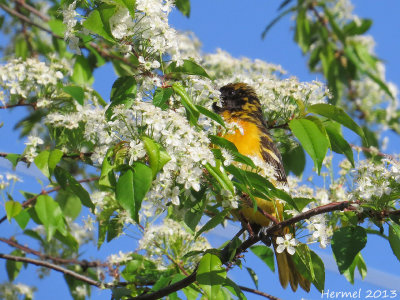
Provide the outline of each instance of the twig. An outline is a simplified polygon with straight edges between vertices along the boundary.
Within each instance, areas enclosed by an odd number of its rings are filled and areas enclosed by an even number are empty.
[[[78,158],[82,160],[86,157],[90,156],[94,153],[90,152],[80,152],[82,153],[70,154],[63,154],[63,158],[67,158],[76,159]],[[0,152],[0,157],[2,157],[6,158],[10,153]],[[17,160],[23,162],[28,163],[28,160],[25,158],[27,157],[21,157]]]
[[[376,155],[382,157],[388,158],[392,160],[396,160],[394,156],[389,154],[386,154],[381,152],[377,149],[373,149],[366,147],[356,145],[352,144],[349,145],[354,149],[358,151],[361,150],[365,152],[367,152],[373,155]]]
[[[44,267],[55,270],[62,273],[66,275],[69,275],[81,281],[94,286],[99,287],[103,286],[102,282],[97,281],[75,272],[60,266],[50,263],[50,262],[33,259],[30,258],[11,255],[5,254],[0,253],[0,258],[20,262],[24,262]]]
[[[47,22],[51,19],[50,18],[46,16],[39,11],[35,8],[26,3],[24,0],[13,0],[14,2],[28,10],[40,18],[44,21]]]
[[[256,294],[264,297],[271,300],[279,300],[281,299],[276,297],[261,291],[254,289],[249,288],[244,286],[238,285],[239,288],[244,291]]]
[[[28,199],[22,203],[22,207],[25,207],[31,204],[36,201],[36,200],[39,196],[48,194],[59,190],[63,187],[60,186],[58,186],[54,188],[49,190],[44,190],[40,193]],[[94,181],[99,179],[99,177],[93,177],[86,179],[78,180],[79,183],[90,182]],[[7,218],[7,216],[2,216],[4,217],[0,219],[0,224],[6,220]]]
[[[22,102],[15,104],[11,104],[0,106],[0,109],[7,109],[16,107],[29,106],[33,107],[35,109],[36,107],[36,103],[29,103]]]
[[[30,20],[29,18],[22,14],[12,9],[5,5],[0,3],[0,8],[1,8],[7,12],[15,17],[16,17],[23,21],[44,31],[59,39],[63,39],[64,38],[54,33],[50,30]]]
[[[32,254],[39,257],[41,259],[47,259],[52,261],[53,263],[58,264],[68,265],[69,264],[79,265],[83,268],[85,269],[91,267],[108,267],[109,265],[108,263],[104,263],[99,261],[90,261],[84,260],[80,261],[76,259],[68,259],[56,257],[51,256],[40,252],[22,245],[11,239],[0,238],[0,242],[1,241],[15,248],[17,248],[25,252],[25,253]]]

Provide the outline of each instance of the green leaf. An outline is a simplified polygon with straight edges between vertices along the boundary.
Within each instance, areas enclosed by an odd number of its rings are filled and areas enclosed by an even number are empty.
[[[256,245],[251,247],[250,246],[250,250],[257,256],[274,272],[275,272],[274,258],[274,254],[272,249],[268,247],[261,245]]]
[[[229,278],[227,277],[224,283],[224,287],[227,289],[240,300],[244,300],[248,299],[246,297],[238,285]]]
[[[50,196],[46,195],[40,195],[37,199],[36,203],[34,207],[36,213],[41,222],[44,226],[46,231],[47,237],[47,241],[50,241],[53,237],[57,229],[59,230],[66,226],[65,225],[61,209],[58,203],[53,200]]]
[[[22,210],[18,215],[14,217],[16,221],[20,227],[21,229],[25,229],[30,219],[30,215],[29,214],[26,210]]]
[[[175,3],[176,8],[185,16],[188,17],[190,16],[190,0],[176,0]]]
[[[4,157],[12,163],[14,169],[16,167],[21,157],[22,156],[18,154],[14,154],[10,153],[11,154],[8,154]]]
[[[137,210],[135,206],[134,195],[133,174],[133,170],[130,168],[120,174],[116,186],[116,199],[123,208],[130,213],[131,217],[134,219],[137,213]]]
[[[127,94],[129,95],[122,96],[113,100],[110,105],[105,112],[106,119],[109,121],[112,118],[113,114],[113,108],[118,105],[122,105],[127,109],[131,107],[135,101],[135,94]]]
[[[15,40],[14,45],[15,43],[15,56],[24,60],[27,58],[28,54],[28,45],[26,40],[22,35],[18,35]]]
[[[196,238],[201,234],[206,231],[208,231],[214,228],[223,222],[226,216],[229,212],[228,210],[224,210],[218,213],[209,220],[208,221],[196,234],[195,237]]]
[[[159,107],[164,110],[168,108],[168,106],[167,102],[170,98],[173,93],[174,92],[172,88],[168,87],[169,88],[157,88],[153,96],[153,104],[158,107]]]
[[[9,280],[10,281],[14,281],[15,279],[18,275],[23,265],[23,262],[19,262],[11,260],[7,260],[6,263],[6,269]],[[15,250],[10,253],[11,255],[24,257],[26,255],[20,250]]]
[[[123,76],[118,78],[117,78],[113,84],[110,96],[111,101],[115,101],[114,100],[127,95],[129,94],[133,94],[135,95],[137,91],[137,84],[135,78],[132,76]]]
[[[78,86],[64,86],[63,89],[66,93],[70,95],[81,105],[85,104],[84,103],[84,91],[82,87]]]
[[[115,176],[113,171],[114,167],[111,162],[112,157],[114,152],[114,145],[107,150],[107,151],[106,155],[103,160],[101,169],[101,173],[99,181],[99,185],[110,188],[114,188],[116,184],[116,181]]]
[[[298,144],[293,148],[286,152],[282,153],[282,158],[285,168],[285,170],[287,174],[291,171],[292,172],[297,176],[301,176],[304,170],[306,162],[305,154],[303,148]]]
[[[163,147],[158,143],[148,137],[144,136],[142,139],[144,143],[146,151],[149,157],[150,168],[151,168],[153,174],[153,178],[155,178],[157,174],[163,167],[167,162],[171,160],[171,158]]]
[[[50,178],[57,164],[63,156],[63,152],[60,150],[56,149],[51,151],[43,151],[37,156],[36,156],[34,160],[35,164],[42,172],[46,177]]]
[[[359,22],[360,20],[357,20],[357,22],[353,21],[347,24],[343,27],[343,31],[346,36],[361,35],[368,31],[369,29],[372,25],[372,20],[368,19],[361,19],[361,25]]]
[[[87,60],[84,56],[75,56],[75,62],[73,70],[73,73],[71,78],[73,82],[79,85],[85,86],[90,85],[94,82],[94,77],[93,77],[91,68],[88,61]]]
[[[53,174],[54,170],[56,166],[59,162],[63,156],[63,152],[62,151],[58,149],[54,149],[49,153],[48,162],[48,167],[50,175]]]
[[[226,278],[226,270],[222,265],[221,261],[218,256],[214,255],[210,253],[206,253],[202,258],[199,263],[197,272],[196,279],[200,286],[205,292],[209,300],[219,299],[218,296],[220,292],[221,287],[224,283]]]
[[[11,223],[11,219],[16,216],[22,211],[22,207],[21,203],[14,201],[10,200],[12,201],[7,201],[5,204],[5,208],[7,216],[7,218]]]
[[[353,151],[350,145],[349,144],[343,137],[340,126],[336,126],[337,123],[329,122],[329,123],[325,125],[326,131],[329,137],[331,144],[332,150],[337,153],[342,154],[344,154],[351,163],[353,167],[355,166],[354,162]]]
[[[188,117],[188,118],[191,123],[192,124],[196,126],[199,115],[200,114],[198,110],[187,93],[185,89],[179,82],[175,82],[172,86],[173,89],[175,93],[176,93],[180,96],[182,105],[185,107]]]
[[[254,270],[248,267],[246,267],[247,270],[252,280],[255,285],[256,289],[258,289],[258,277]]]
[[[166,73],[181,73],[189,75],[196,75],[204,77],[211,79],[210,77],[204,69],[194,61],[185,59],[183,63],[183,65],[177,66],[175,61],[170,64],[167,68]]]
[[[400,262],[400,225],[397,224],[393,222],[390,224],[389,225],[389,242],[392,250],[395,255]]]
[[[296,253],[292,257],[293,262],[295,265],[297,270],[307,279],[312,282],[317,289],[321,292],[324,290],[325,282],[325,268],[323,262],[319,256],[314,252],[305,244],[301,244],[296,247]]]
[[[58,192],[56,199],[56,200],[59,204],[64,216],[74,220],[78,217],[81,211],[82,207],[81,201],[80,201],[79,197],[74,194],[70,189],[70,188],[65,189],[67,190],[62,190]]]
[[[81,201],[82,204],[87,207],[93,210],[95,206],[94,205],[90,198],[89,194],[82,186],[69,172],[64,169],[60,167],[56,167],[54,171],[54,175],[55,175],[57,181],[62,187],[65,191],[67,188],[67,186],[78,196]]]
[[[301,143],[303,147],[313,160],[318,171],[318,175],[320,172],[323,160],[327,152],[329,143],[327,136],[323,134],[315,123],[309,120],[305,119],[294,119],[289,122],[289,126],[293,133]]]
[[[135,14],[136,1],[134,0],[113,0],[118,3],[122,6],[126,7],[129,11],[131,17],[134,18]]]
[[[205,166],[206,170],[215,178],[220,185],[222,189],[229,191],[233,194],[234,194],[234,186],[232,182],[229,178],[224,169],[221,170],[220,165],[221,165],[220,161],[216,160],[216,166],[211,166],[208,162]]]
[[[367,240],[367,235],[363,227],[357,226],[348,226],[340,228],[334,232],[332,239],[332,250],[340,272],[342,274],[345,270],[349,268],[353,261],[356,255],[365,247]]]
[[[121,174],[118,180],[116,187],[116,198],[123,208],[128,211],[133,219],[139,222],[138,214],[142,203],[143,199],[149,190],[151,186],[153,177],[151,169],[147,166],[141,163],[135,163],[133,169],[129,168]]]
[[[344,271],[343,275],[345,276],[348,281],[352,284],[354,284],[354,276],[355,268],[357,267],[360,274],[363,279],[365,278],[367,272],[367,268],[366,267],[365,262],[362,257],[361,253],[359,252],[354,259],[352,263],[348,269]]]
[[[338,107],[333,105],[320,103],[321,104],[315,104],[309,107],[308,108],[308,112],[315,113],[335,121],[344,126],[348,128],[357,134],[363,139],[366,139],[363,131],[347,114],[344,110]]]
[[[134,198],[135,202],[136,214],[133,218],[139,223],[139,218],[138,214],[141,207],[141,203],[150,189],[152,184],[153,179],[152,170],[146,165],[142,163],[136,162],[135,161],[134,166],[133,182],[134,188]]]
[[[115,41],[111,33],[109,22],[110,17],[114,14],[116,8],[115,6],[103,4],[99,6],[101,7],[92,11],[82,25],[87,29],[95,34],[96,34],[111,42]]]
[[[224,127],[225,127],[225,124],[223,118],[218,114],[211,111],[200,105],[196,105],[196,107],[200,113],[206,116],[215,121]]]
[[[47,24],[48,24],[52,32],[60,36],[64,36],[66,29],[66,25],[60,20],[56,19],[52,19],[50,20],[49,20]]]

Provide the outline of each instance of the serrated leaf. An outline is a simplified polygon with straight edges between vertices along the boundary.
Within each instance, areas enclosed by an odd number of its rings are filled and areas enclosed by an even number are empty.
[[[113,115],[113,108],[118,105],[122,105],[127,109],[131,107],[135,101],[135,94],[127,94],[129,95],[122,96],[113,100],[108,108],[106,109],[105,114],[107,120],[109,121]]]
[[[189,120],[192,125],[196,125],[200,114],[198,110],[194,104],[193,104],[192,100],[187,93],[184,87],[179,82],[175,82],[172,86],[173,89],[175,93],[179,95],[181,100],[182,105],[185,107],[188,117]]]
[[[134,195],[133,174],[133,170],[130,168],[120,174],[116,186],[116,199],[121,206],[127,211],[128,211],[133,219],[137,211],[135,206]]]
[[[225,127],[225,124],[223,118],[218,114],[211,111],[200,105],[195,105],[199,112],[204,115],[215,121],[224,127]]]
[[[35,157],[34,162],[40,171],[41,170],[44,175],[49,178],[50,176],[50,174],[48,166],[49,155],[50,155],[49,151],[45,150],[46,151],[42,151]]]
[[[323,262],[319,256],[314,252],[305,244],[301,244],[296,247],[296,253],[292,257],[293,262],[295,265],[297,270],[307,279],[312,282],[317,289],[321,292],[324,290],[325,282],[325,268]]]
[[[210,77],[204,69],[199,65],[195,62],[191,60],[184,59],[183,61],[183,65],[177,66],[175,61],[171,63],[168,67],[166,71],[167,75],[169,73],[181,73],[189,75],[196,75],[204,77],[211,79]]]
[[[335,126],[335,124],[331,122],[325,126],[327,134],[328,134],[331,144],[332,150],[337,153],[342,154],[344,154],[351,163],[353,167],[355,166],[354,161],[353,151],[351,147],[348,142],[344,139],[340,129],[340,124],[339,126]]]
[[[226,210],[224,210],[218,213],[214,216],[201,228],[199,230],[196,234],[195,237],[196,238],[201,234],[206,231],[208,231],[214,228],[220,224],[224,221],[225,217],[229,212]]]
[[[136,162],[134,165],[133,183],[134,187],[134,197],[136,210],[136,214],[133,218],[139,223],[139,216],[138,214],[143,200],[150,189],[153,181],[152,170],[146,165],[142,163]]]
[[[109,5],[101,5],[99,9],[96,9],[92,11],[83,23],[83,27],[96,34],[111,42],[115,41],[111,33],[110,28],[109,21],[110,17],[114,14],[116,7]]]
[[[54,170],[56,166],[59,162],[63,156],[63,152],[62,151],[58,149],[53,149],[55,150],[50,151],[48,159],[48,167],[50,175],[53,174]]]
[[[168,108],[167,102],[170,98],[173,93],[173,89],[169,87],[165,88],[157,88],[153,96],[153,104],[158,107],[159,107],[164,110]]]
[[[58,183],[61,185],[64,190],[67,189],[67,185],[79,198],[82,204],[87,207],[93,210],[95,206],[94,205],[90,198],[89,194],[82,186],[69,172],[64,169],[60,167],[55,167],[54,174]]]
[[[257,256],[274,272],[275,272],[274,255],[273,251],[271,248],[261,245],[257,245],[250,247],[250,250]]]
[[[47,241],[50,241],[53,237],[57,229],[62,230],[62,227],[65,227],[65,225],[61,209],[58,204],[58,203],[53,200],[50,196],[46,195],[40,195],[37,199],[34,208],[37,215],[41,222],[45,228],[47,236]]]
[[[12,163],[14,169],[16,167],[21,157],[22,156],[18,154],[14,154],[10,153],[11,154],[8,154],[4,157]]]
[[[84,56],[75,56],[75,62],[73,70],[73,73],[71,77],[72,81],[77,84],[83,86],[92,84],[94,80],[89,62],[87,60]]]
[[[342,227],[335,231],[332,237],[332,250],[340,272],[342,274],[345,270],[349,268],[357,254],[365,247],[367,240],[367,235],[363,227],[357,226],[348,226],[346,227]]]
[[[107,150],[107,151],[106,155],[103,160],[101,169],[101,173],[99,181],[99,185],[110,188],[114,188],[116,184],[116,181],[115,176],[113,171],[114,167],[111,162],[111,159],[113,155],[114,151],[114,145]]]
[[[19,262],[11,260],[7,260],[6,263],[6,269],[8,277],[11,282],[15,280],[15,279],[18,275],[23,265],[23,262]],[[10,253],[11,255],[24,257],[26,255],[19,250],[15,250]]]
[[[154,179],[156,175],[171,158],[163,147],[158,143],[148,137],[143,136],[142,139],[144,143],[146,151],[149,157],[150,168],[151,168],[153,175]]]
[[[258,277],[254,270],[248,267],[246,267],[247,270],[252,280],[255,285],[256,289],[258,289]]]
[[[5,204],[5,208],[7,216],[8,221],[12,222],[11,221],[11,219],[16,216],[22,211],[22,207],[21,203],[14,201],[10,200],[12,201],[7,201]]]
[[[389,242],[392,250],[394,254],[400,262],[400,225],[397,224],[392,222],[393,223],[389,224]]]
[[[26,210],[22,210],[18,215],[14,217],[14,218],[20,227],[21,229],[25,229],[30,219],[30,215],[29,214]]]
[[[116,79],[113,84],[110,96],[111,101],[113,101],[123,96],[125,96],[129,94],[133,94],[135,95],[137,91],[137,84],[135,78],[132,76],[123,76]]]
[[[175,3],[176,8],[185,16],[188,17],[190,16],[190,0],[176,0]]]
[[[84,103],[84,91],[82,87],[78,86],[64,86],[63,89],[66,93],[70,95],[81,105],[85,104]]]
[[[302,147],[298,144],[297,145],[297,146],[289,150],[288,152],[282,153],[282,158],[285,168],[286,173],[293,172],[296,176],[300,176],[303,172],[306,164],[306,159],[304,151]]]
[[[309,120],[305,119],[294,119],[289,122],[289,126],[293,133],[300,142],[303,147],[313,160],[317,169],[319,174],[322,164],[328,149],[329,142],[325,134],[323,134],[315,123]]]
[[[197,269],[196,279],[202,289],[203,289],[210,300],[217,300],[220,292],[221,287],[224,283],[226,278],[226,270],[222,265],[221,261],[218,256],[208,253],[206,253],[202,258],[199,263],[198,270]]]
[[[308,107],[308,112],[315,113],[335,121],[344,126],[348,128],[357,134],[363,139],[366,139],[363,131],[353,120],[343,109],[333,105],[320,103],[321,104],[315,104]]]

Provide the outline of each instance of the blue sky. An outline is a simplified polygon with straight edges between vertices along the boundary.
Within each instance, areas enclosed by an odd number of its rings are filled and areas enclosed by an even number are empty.
[[[269,62],[282,65],[288,72],[304,81],[317,79],[317,75],[307,72],[306,61],[297,45],[293,41],[293,22],[288,16],[271,29],[265,40],[261,40],[261,33],[266,25],[276,14],[276,8],[283,1],[271,0],[267,1],[211,0],[193,1],[191,16],[188,20],[178,12],[173,12],[170,21],[176,29],[193,31],[202,42],[204,52],[213,52],[219,47],[237,57],[244,56],[251,58],[259,58]],[[339,275],[330,251],[314,248],[324,261],[326,269],[326,290],[335,291],[358,291],[361,287],[362,295],[366,295],[367,291],[387,290],[395,288],[400,296],[400,283],[399,262],[394,256],[387,242],[376,236],[369,236],[367,245],[362,253],[369,269],[367,277],[363,282],[358,279],[353,287],[344,277]],[[387,79],[400,86],[400,67],[399,63],[400,43],[398,37],[400,22],[398,15],[400,4],[399,0],[354,0],[356,15],[373,19],[374,23],[370,32],[375,38],[377,45],[376,54],[385,61],[387,70]],[[248,252],[246,258],[246,265],[252,267],[258,275],[261,290],[283,299],[321,299],[321,295],[314,287],[309,294],[299,291],[294,295],[290,289],[281,290],[277,274],[273,274],[264,264]],[[51,277],[38,281],[35,266],[31,266],[23,271],[16,281],[39,286],[35,299],[52,299],[56,296],[58,300],[71,299],[62,275],[53,271]],[[16,109],[12,111],[0,111],[0,122],[4,121],[4,127],[0,129],[0,141],[11,141],[0,143],[0,151],[20,153],[24,147],[23,141],[17,139],[18,134],[12,131],[14,120],[21,118],[24,109]],[[107,99],[115,77],[110,66],[107,65],[96,71],[94,88]],[[128,251],[133,249],[132,239],[123,237],[114,242],[103,246],[100,252],[87,252],[85,256],[104,257],[119,250]],[[33,169],[27,169],[21,166],[17,168],[17,172],[24,176],[24,183],[17,186],[18,190],[40,191],[41,187],[34,178],[39,174]],[[230,238],[238,228],[231,226],[220,228],[207,236],[214,246],[218,246],[224,241]],[[254,287],[247,271],[236,268],[228,273],[230,277],[242,285]],[[399,139],[392,138],[386,153],[397,153]],[[110,293],[93,290],[92,299],[110,299]],[[17,232],[15,225],[2,224],[2,232]],[[6,161],[0,158],[0,172],[10,171],[10,166]],[[0,281],[7,279],[4,263],[0,261]],[[0,253],[9,253],[11,249],[0,243]],[[255,295],[247,294],[249,299],[258,299]],[[0,212],[3,216],[3,207]]]

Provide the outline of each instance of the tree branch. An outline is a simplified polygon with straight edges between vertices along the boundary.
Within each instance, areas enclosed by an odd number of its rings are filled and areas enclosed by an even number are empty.
[[[47,259],[52,261],[53,263],[58,264],[68,265],[69,264],[79,265],[83,268],[85,269],[91,267],[107,267],[110,265],[107,263],[103,263],[99,261],[90,261],[84,260],[80,261],[76,259],[67,259],[58,257],[54,257],[40,252],[38,251],[22,245],[11,239],[0,238],[0,242],[1,241],[7,244],[12,247],[22,250],[23,252],[37,256],[41,259]]]
[[[259,295],[271,300],[280,300],[280,299],[276,297],[261,291],[254,289],[249,288],[244,286],[239,285],[238,287],[242,290],[248,292]]]
[[[351,147],[356,150],[358,151],[362,150],[361,151],[367,152],[373,155],[376,155],[382,157],[388,158],[392,160],[396,160],[394,156],[392,155],[383,153],[378,150],[372,149],[368,147],[359,146],[352,144],[350,144]]]
[[[25,207],[31,204],[36,201],[37,198],[41,195],[45,195],[59,190],[63,187],[60,186],[58,186],[54,188],[49,190],[44,190],[40,193],[28,199],[22,203],[22,207]],[[86,179],[78,180],[79,183],[82,183],[95,181],[99,179],[99,177],[93,177]],[[0,224],[6,220],[7,218],[7,216],[3,216],[0,220]]]
[[[98,287],[102,287],[103,285],[102,283],[75,272],[60,266],[53,264],[49,262],[32,259],[30,258],[11,255],[4,254],[0,253],[0,258],[1,258],[18,262],[24,262],[48,268],[63,273],[63,274],[71,276],[81,281],[94,286]]]
[[[43,21],[47,22],[51,19],[50,18],[46,16],[39,11],[35,8],[26,3],[25,0],[13,0],[14,2],[23,7],[43,20]]]

